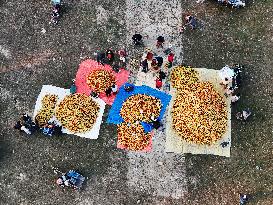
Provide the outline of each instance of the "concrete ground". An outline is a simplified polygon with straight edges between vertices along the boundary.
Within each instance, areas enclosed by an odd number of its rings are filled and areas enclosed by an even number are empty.
[[[153,1],[135,0],[96,0],[64,1],[64,12],[58,26],[48,25],[50,14],[50,3],[43,1],[1,0],[0,5],[0,122],[1,126],[0,139],[0,205],[19,205],[73,204],[90,205],[137,204],[150,205],[187,204],[191,205],[200,204],[212,205],[217,204],[238,204],[238,192],[245,192],[254,195],[250,204],[272,205],[272,198],[272,123],[272,56],[272,24],[271,11],[273,7],[272,2],[267,0],[251,1],[247,7],[241,10],[233,10],[219,5],[213,0],[200,3],[190,0]],[[234,108],[233,113],[247,106],[252,108],[255,114],[249,123],[243,125],[234,121],[232,125],[232,142],[231,158],[166,154],[163,149],[164,137],[161,132],[155,137],[154,144],[155,149],[149,154],[137,154],[116,149],[116,127],[103,123],[101,127],[101,134],[98,140],[90,140],[67,135],[48,138],[39,134],[28,137],[11,128],[21,112],[32,113],[36,99],[43,84],[50,84],[61,87],[67,88],[76,73],[78,64],[87,57],[94,58],[93,53],[99,47],[104,49],[109,48],[117,49],[124,46],[128,49],[130,58],[138,58],[142,53],[142,48],[133,49],[129,42],[134,29],[148,36],[145,41],[147,46],[154,46],[155,38],[158,34],[165,35],[168,42],[172,43],[176,50],[178,62],[195,66],[219,69],[225,64],[240,63],[245,65],[241,100]],[[77,168],[88,178],[83,190],[79,192],[58,189],[54,181],[56,177],[50,167],[56,166],[63,170]],[[188,12],[192,13],[202,20],[202,28],[195,31],[186,30],[182,35],[177,31],[183,15]],[[110,107],[107,107],[104,117],[105,122]]]

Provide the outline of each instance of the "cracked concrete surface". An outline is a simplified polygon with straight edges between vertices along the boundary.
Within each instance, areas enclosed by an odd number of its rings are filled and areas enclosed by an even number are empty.
[[[187,191],[185,171],[184,165],[185,163],[183,156],[165,152],[165,136],[163,132],[157,131],[153,139],[152,151],[149,153],[144,153],[128,152],[129,163],[128,164],[127,183],[131,190],[146,192],[154,196],[163,197],[170,197],[176,199],[181,198]],[[127,43],[129,46],[132,42],[131,36],[136,32],[140,33],[144,38],[144,42],[145,46],[153,50],[157,55],[164,56],[163,49],[156,49],[156,38],[160,35],[164,36],[166,41],[164,47],[167,48],[169,44],[171,44],[178,62],[181,62],[183,58],[181,38],[178,37],[178,31],[177,27],[182,24],[182,9],[179,1],[175,0],[169,1],[158,0],[160,1],[146,0],[126,0],[126,13]],[[140,54],[144,51],[140,49]],[[133,54],[129,57],[133,58]]]

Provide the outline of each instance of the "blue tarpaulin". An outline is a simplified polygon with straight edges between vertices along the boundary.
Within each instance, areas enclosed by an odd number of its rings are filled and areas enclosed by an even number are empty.
[[[128,97],[138,94],[144,94],[146,95],[155,97],[161,100],[162,107],[160,113],[159,118],[157,119],[161,120],[163,117],[167,107],[171,99],[171,95],[169,95],[163,92],[144,85],[142,86],[135,86],[134,85],[126,83],[121,87],[120,88],[118,93],[113,104],[108,116],[107,123],[119,124],[125,121],[123,119],[120,115],[120,111],[122,107],[123,102],[125,102]],[[150,132],[153,128],[151,124],[152,123],[148,123],[142,122],[141,123],[144,128],[145,132]],[[124,86],[127,86],[130,85],[134,86],[134,87],[133,91],[128,92],[124,90]]]

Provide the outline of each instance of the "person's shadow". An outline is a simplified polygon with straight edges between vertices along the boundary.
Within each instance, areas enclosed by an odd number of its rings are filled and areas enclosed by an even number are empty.
[[[8,143],[4,141],[1,140],[0,143],[0,167],[2,163],[3,165],[2,161],[7,160],[12,153],[12,151],[8,148],[10,147]]]

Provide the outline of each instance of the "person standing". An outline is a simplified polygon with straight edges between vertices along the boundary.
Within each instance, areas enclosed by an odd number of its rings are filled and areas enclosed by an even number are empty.
[[[159,69],[158,64],[156,59],[153,59],[151,63],[151,68],[155,71],[157,71]]]
[[[148,71],[148,64],[147,59],[145,59],[141,62],[142,72],[147,73]]]
[[[108,87],[110,88],[107,88],[105,92],[107,97],[111,96],[112,91],[112,87]]]
[[[17,122],[14,127],[14,129],[21,130],[19,131],[24,131],[27,135],[31,135],[32,134],[30,130],[23,125],[22,125],[21,121],[17,121]]]
[[[153,128],[158,129],[162,126],[162,125],[159,119],[155,119],[154,115],[152,115],[151,119],[152,123],[151,121]]]
[[[159,48],[163,48],[163,44],[165,41],[164,37],[163,36],[159,36],[158,38],[157,36],[157,40],[156,47]]]
[[[244,109],[243,111],[236,113],[236,118],[245,122],[252,113],[250,109],[248,108]]]
[[[75,83],[75,79],[72,80],[72,85],[70,87],[70,92],[71,94],[75,94],[77,89]]]
[[[159,78],[162,80],[166,78],[166,74],[162,71],[160,71],[159,74]]]
[[[169,53],[168,58],[169,65],[168,68],[171,68],[173,64],[174,58],[174,54],[173,53]]]
[[[161,89],[163,84],[161,79],[158,77],[156,80],[156,87],[157,89]]]
[[[142,43],[142,35],[137,33],[135,34],[134,34],[132,38],[133,42],[134,45],[137,46],[141,45]]]
[[[185,19],[186,21],[186,25],[189,25],[190,26],[192,30],[196,28],[197,26],[197,22],[195,17],[191,15],[186,15]]]
[[[114,60],[114,52],[110,49],[109,48],[106,52],[106,56],[110,64],[112,64]]]
[[[118,88],[119,87],[115,84],[113,84],[111,90],[112,88],[112,91],[114,95],[117,94]]]
[[[163,62],[163,58],[160,56],[156,56],[155,58],[157,62],[157,64],[160,68],[162,66]]]
[[[236,94],[232,94],[231,98],[231,102],[234,104],[236,102],[240,99],[240,94],[239,92],[236,96]]]
[[[240,194],[240,205],[245,205],[249,200],[249,196],[245,194]]]

